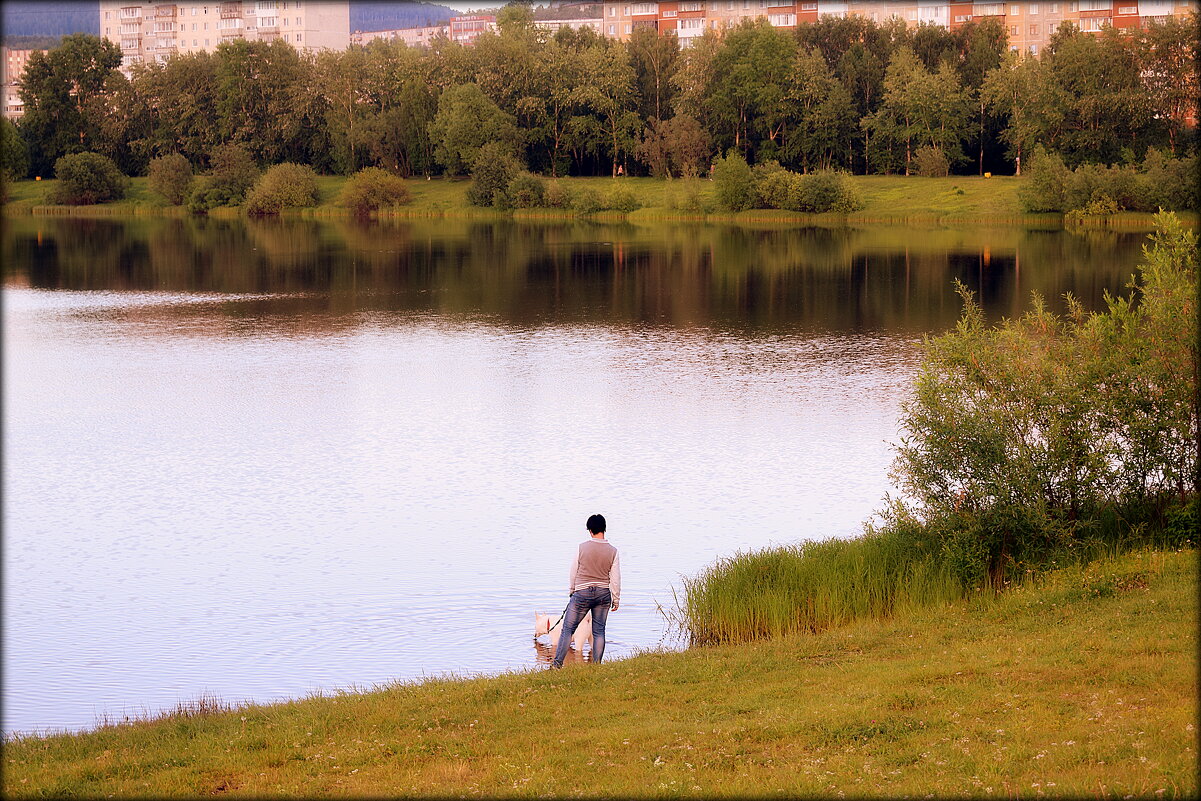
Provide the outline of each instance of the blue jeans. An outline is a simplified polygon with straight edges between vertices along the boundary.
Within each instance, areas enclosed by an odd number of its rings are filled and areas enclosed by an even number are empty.
[[[605,646],[605,628],[608,614],[612,604],[610,589],[601,587],[585,587],[572,594],[563,619],[562,627],[552,664],[555,667],[562,667],[572,636],[587,613],[592,611],[592,645],[590,661],[594,663],[601,663]]]

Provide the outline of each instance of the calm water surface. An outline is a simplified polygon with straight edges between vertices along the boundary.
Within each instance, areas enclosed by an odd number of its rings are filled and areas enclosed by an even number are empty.
[[[474,674],[533,667],[547,656],[531,639],[534,610],[559,613],[566,601],[566,570],[589,513],[604,512],[623,560],[623,605],[611,618],[607,659],[677,643],[658,608],[671,606],[678,579],[739,550],[857,533],[888,489],[889,450],[922,335],[952,325],[959,311],[953,278],[980,292],[991,317],[1019,314],[1034,289],[1053,299],[1070,290],[1095,307],[1104,289],[1121,290],[1137,262],[1143,236],[1014,230],[735,230],[719,228],[429,223],[393,224],[149,220],[128,222],[18,218],[4,231],[4,731],[88,728],[100,717],[152,712],[206,695],[264,701],[445,673]]]

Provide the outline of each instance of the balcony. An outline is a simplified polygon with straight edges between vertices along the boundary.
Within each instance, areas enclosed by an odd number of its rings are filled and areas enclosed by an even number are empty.
[[[155,12],[155,16],[159,18],[175,18],[177,15],[177,8],[173,5],[168,6],[157,6]]]
[[[241,17],[242,13],[240,4],[222,4],[220,7],[220,19],[227,19]]]

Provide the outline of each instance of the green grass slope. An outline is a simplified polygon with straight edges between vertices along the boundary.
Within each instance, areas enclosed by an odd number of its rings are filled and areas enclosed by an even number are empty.
[[[3,749],[3,789],[6,797],[182,795],[511,796],[904,796],[1197,797],[1197,553],[1142,552],[1054,573],[1038,586],[1014,590],[998,598],[922,609],[884,621],[867,621],[815,635],[640,656],[612,663],[471,680],[435,680],[366,692],[108,726],[83,735],[10,740]]]

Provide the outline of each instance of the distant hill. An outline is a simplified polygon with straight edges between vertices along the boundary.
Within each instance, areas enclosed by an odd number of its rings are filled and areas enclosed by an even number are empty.
[[[75,33],[99,34],[99,3],[95,0],[57,0],[51,3],[40,0],[4,0],[0,5],[0,30],[5,38],[32,36],[60,36]],[[431,3],[385,2],[377,0],[350,0],[350,30],[382,30],[440,24],[459,13],[450,7]]]
[[[54,2],[41,2],[37,0],[5,0],[0,5],[0,29],[6,39],[11,36],[59,36],[76,33],[99,34],[99,3],[95,0],[58,0]]]
[[[350,7],[350,31],[357,31],[387,30],[412,27],[420,27],[445,23],[459,13],[450,7],[428,3],[387,2],[359,0],[352,0]]]

